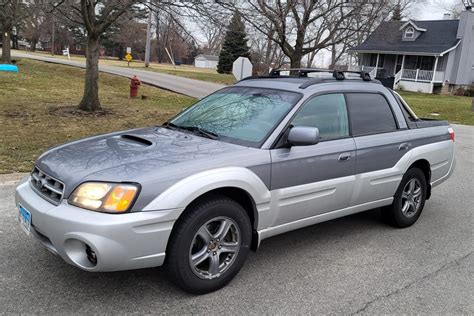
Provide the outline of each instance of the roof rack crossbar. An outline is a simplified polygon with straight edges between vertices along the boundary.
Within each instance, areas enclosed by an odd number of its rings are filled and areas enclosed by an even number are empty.
[[[290,71],[290,77],[293,72],[293,76],[303,77],[307,77],[308,73],[332,73],[333,77],[339,80],[343,80],[346,78],[345,75],[347,73],[356,74],[360,75],[358,76],[365,81],[371,81],[372,79],[370,76],[370,74],[364,71],[356,71],[336,70],[332,70],[316,68],[298,68],[282,69],[276,68],[278,69],[272,69],[269,76],[280,76],[281,71]]]

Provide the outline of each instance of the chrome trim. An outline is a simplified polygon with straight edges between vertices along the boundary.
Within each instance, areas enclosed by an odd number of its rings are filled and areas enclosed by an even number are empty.
[[[35,166],[30,174],[30,178],[29,183],[31,188],[41,197],[47,201],[55,205],[59,205],[64,197],[65,187],[65,183],[53,177],[46,173],[36,166]],[[46,179],[51,180],[58,183],[62,185],[62,190],[59,189],[46,182],[42,184],[42,188],[43,187],[59,196],[58,201],[48,196],[37,187],[33,182],[33,180],[37,182],[43,180],[41,179]],[[34,172],[37,171],[45,177],[40,177]]]

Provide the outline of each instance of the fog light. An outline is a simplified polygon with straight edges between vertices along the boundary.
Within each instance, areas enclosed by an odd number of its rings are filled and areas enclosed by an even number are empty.
[[[88,261],[94,265],[98,264],[97,263],[97,257],[95,253],[90,247],[90,246],[86,244],[86,253]]]

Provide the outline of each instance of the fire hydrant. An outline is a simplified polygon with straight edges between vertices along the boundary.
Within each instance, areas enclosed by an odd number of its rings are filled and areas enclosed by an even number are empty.
[[[130,89],[130,98],[134,98],[138,96],[137,95],[138,89],[141,83],[137,76],[136,75],[131,78]]]

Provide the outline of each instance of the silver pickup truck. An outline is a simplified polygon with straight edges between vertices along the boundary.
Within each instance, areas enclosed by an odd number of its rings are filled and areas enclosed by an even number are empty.
[[[299,69],[286,77],[277,71],[266,77],[252,77],[213,93],[160,126],[118,132],[84,139],[50,149],[38,158],[31,174],[17,186],[16,195],[20,226],[49,250],[74,266],[91,272],[136,269],[163,265],[174,282],[190,293],[205,293],[221,288],[233,279],[243,265],[250,250],[256,250],[263,239],[292,230],[379,207],[388,222],[398,227],[406,227],[416,223],[433,188],[448,178],[454,169],[454,134],[447,122],[419,119],[399,95],[363,73],[336,72],[328,73],[310,69]]]

